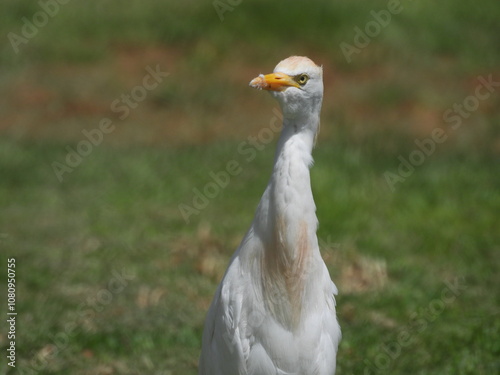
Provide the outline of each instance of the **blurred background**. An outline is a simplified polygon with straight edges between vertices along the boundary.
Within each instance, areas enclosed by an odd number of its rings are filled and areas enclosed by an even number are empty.
[[[0,284],[6,285],[7,258],[15,257],[17,297],[16,370],[1,361],[1,374],[196,374],[204,317],[218,282],[249,224],[271,172],[274,146],[278,136],[272,125],[280,122],[276,104],[268,94],[248,88],[248,82],[260,73],[269,73],[282,58],[305,54],[324,67],[325,92],[321,128],[311,175],[320,226],[318,234],[323,257],[340,292],[336,303],[343,336],[338,355],[338,374],[492,374],[500,371],[500,266],[499,246],[500,172],[500,5],[497,0],[469,1],[234,1],[2,0],[0,7],[0,111],[0,249],[3,273]],[[9,345],[6,321],[0,324],[0,345],[4,356]],[[0,298],[7,301],[5,286],[1,287]]]

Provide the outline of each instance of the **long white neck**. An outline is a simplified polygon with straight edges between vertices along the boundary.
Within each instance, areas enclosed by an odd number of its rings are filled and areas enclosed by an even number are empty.
[[[285,118],[282,132],[278,142],[272,175],[269,183],[270,195],[270,213],[278,224],[274,229],[275,233],[279,235],[280,240],[284,242],[286,246],[283,250],[289,252],[292,257],[297,250],[297,236],[303,232],[305,225],[308,229],[309,238],[314,237],[317,225],[316,210],[311,189],[310,176],[310,168],[313,162],[312,153],[316,132],[317,118],[311,118],[289,119]],[[307,121],[313,122],[314,125],[303,123]]]
[[[318,115],[305,118],[284,119],[284,126],[277,147],[273,172],[266,190],[259,205],[254,222],[254,230],[262,239],[264,250],[262,259],[263,269],[262,277],[267,292],[284,297],[278,301],[268,296],[265,301],[277,319],[290,328],[296,327],[300,319],[301,303],[306,284],[314,267],[314,260],[320,258],[316,234],[317,224],[316,209],[311,189],[309,169],[313,161],[311,154],[319,121]]]

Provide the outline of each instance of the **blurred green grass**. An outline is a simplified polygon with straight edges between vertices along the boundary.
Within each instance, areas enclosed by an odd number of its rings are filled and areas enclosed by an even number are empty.
[[[257,156],[203,211],[186,226],[176,207],[181,202],[190,204],[193,186],[201,189],[210,179],[207,171],[219,168],[236,145],[213,145],[170,151],[163,148],[97,149],[62,185],[53,177],[49,162],[64,155],[53,145],[2,143],[4,172],[2,182],[2,224],[4,253],[16,256],[18,268],[19,367],[26,367],[54,344],[68,322],[79,322],[65,349],[48,358],[45,373],[120,373],[162,373],[164,368],[176,373],[195,373],[204,315],[223,267],[245,231],[266,182],[272,151],[271,146]],[[339,373],[360,373],[365,367],[363,359],[376,360],[382,342],[391,345],[408,323],[412,313],[418,313],[439,297],[446,281],[463,278],[465,287],[461,294],[421,332],[411,335],[415,342],[391,363],[391,373],[408,373],[415,369],[415,357],[419,358],[417,368],[428,373],[491,373],[498,367],[498,293],[498,216],[500,179],[496,162],[485,158],[469,159],[447,155],[425,165],[392,194],[381,177],[391,158],[375,160],[361,151],[337,144],[330,148],[325,144],[316,150],[312,179],[320,221],[319,238],[329,246],[322,248],[333,278],[340,287],[338,307],[344,335],[339,356]],[[366,258],[385,261],[389,280],[383,288],[343,294],[342,270]],[[131,281],[107,303],[94,302],[95,318],[77,319],[82,303],[106,289],[114,270],[133,275]],[[214,257],[222,266],[213,273],[200,272],[201,257]]]
[[[421,166],[392,192],[383,175],[398,168],[398,156],[407,157],[416,147],[413,140],[427,138],[434,127],[446,128],[441,114],[473,93],[479,75],[498,74],[500,48],[498,44],[500,7],[496,2],[402,2],[405,9],[348,64],[338,45],[353,40],[354,26],[363,27],[371,18],[369,11],[387,8],[387,1],[327,2],[244,1],[220,21],[211,2],[133,1],[92,1],[67,3],[16,55],[7,41],[0,50],[1,109],[7,114],[0,122],[0,244],[4,258],[15,255],[18,269],[18,372],[24,374],[159,374],[196,373],[204,316],[227,261],[247,229],[271,171],[274,141],[247,163],[237,147],[269,122],[275,102],[245,87],[252,75],[271,69],[278,60],[295,53],[308,54],[325,65],[326,95],[312,181],[320,223],[318,234],[325,259],[339,290],[338,307],[343,336],[338,359],[338,374],[359,374],[374,364],[410,325],[415,313],[421,319],[440,298],[447,281],[463,280],[464,290],[440,312],[425,320],[425,329],[413,329],[410,342],[380,373],[405,374],[488,374],[498,372],[500,352],[499,267],[499,95],[495,91]],[[81,129],[94,129],[101,117],[110,116],[110,102],[142,81],[146,63],[166,64],[171,74],[125,122],[114,121],[118,128],[60,183],[50,164],[65,159],[67,146],[75,147],[82,138]],[[186,224],[177,206],[192,203],[193,188],[202,189],[211,179],[209,172],[219,172],[234,158],[243,170]],[[38,2],[3,0],[0,16],[1,35],[20,31],[23,17],[30,18],[41,9]],[[111,294],[109,285],[117,273],[129,275],[124,288]],[[0,346],[5,349],[7,340],[2,327]],[[77,324],[71,335],[65,334],[69,323]],[[2,361],[1,372],[10,373]]]
[[[338,64],[347,64],[336,48],[342,42],[353,42],[355,25],[362,28],[372,19],[371,10],[387,9],[389,2],[384,0],[351,2],[314,0],[307,3],[283,1],[242,1],[238,6],[230,6],[220,19],[211,1],[198,2],[193,0],[181,2],[151,0],[144,2],[136,0],[128,2],[125,7],[119,0],[90,1],[60,5],[59,10],[46,26],[33,38],[37,43],[28,43],[16,61],[29,59],[46,59],[50,60],[99,58],[106,54],[110,45],[117,42],[140,43],[167,43],[173,45],[189,45],[203,39],[210,40],[222,54],[232,54],[235,50],[241,52],[255,45],[269,46],[280,55],[293,49],[307,47],[314,51],[319,49]],[[481,6],[474,6],[468,1],[458,3],[452,0],[447,0],[437,3],[427,0],[418,2],[400,1],[402,12],[392,15],[390,26],[373,39],[380,49],[378,55],[370,55],[368,59],[353,59],[357,67],[356,60],[371,64],[377,60],[402,56],[412,60],[418,56],[418,60],[437,53],[456,58],[459,65],[464,67],[495,66],[500,52],[495,36],[500,32],[497,20],[500,15],[500,10],[496,2],[491,0],[482,2]],[[24,16],[31,20],[34,14],[41,9],[38,2],[6,0],[2,4],[3,11],[0,17],[2,34],[10,32],[20,32],[20,21]],[[249,49],[258,58],[262,58],[271,52],[266,48]],[[4,62],[13,58],[9,44],[5,45],[1,55]]]

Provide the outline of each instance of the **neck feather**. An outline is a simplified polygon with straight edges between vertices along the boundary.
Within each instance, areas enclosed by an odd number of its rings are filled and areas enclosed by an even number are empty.
[[[316,234],[317,224],[316,209],[311,189],[309,169],[313,161],[311,154],[314,143],[317,123],[317,116],[307,120],[314,121],[316,125],[304,123],[304,119],[285,119],[282,133],[278,142],[274,167],[270,181],[259,206],[256,218],[260,227],[258,231],[263,236],[264,250],[262,262],[264,290],[273,295],[282,296],[279,300],[269,297],[264,300],[277,319],[290,329],[296,328],[300,320],[303,294],[313,268],[313,260],[320,256]]]
[[[292,258],[297,257],[300,250],[297,244],[301,242],[297,237],[304,233],[304,228],[307,227],[308,238],[316,238],[315,234],[317,226],[316,209],[312,193],[310,179],[310,168],[313,162],[312,151],[314,145],[316,125],[312,126],[305,121],[314,121],[317,125],[317,118],[301,119],[285,119],[283,130],[277,145],[274,167],[269,184],[270,202],[269,211],[276,224],[273,229],[278,240],[283,243],[282,251]]]

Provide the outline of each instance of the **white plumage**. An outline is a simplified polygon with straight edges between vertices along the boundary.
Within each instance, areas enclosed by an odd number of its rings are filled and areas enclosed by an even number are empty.
[[[225,274],[216,292],[206,318],[199,367],[199,375],[274,375],[279,374],[330,375],[335,373],[337,350],[341,335],[336,316],[335,297],[337,290],[321,257],[316,236],[317,225],[316,208],[311,190],[309,169],[313,161],[311,154],[318,130],[323,93],[322,68],[306,57],[292,56],[280,62],[272,74],[259,76],[250,82],[251,87],[268,90],[279,101],[283,114],[283,128],[277,146],[272,175],[258,206],[251,226],[232,258]]]

